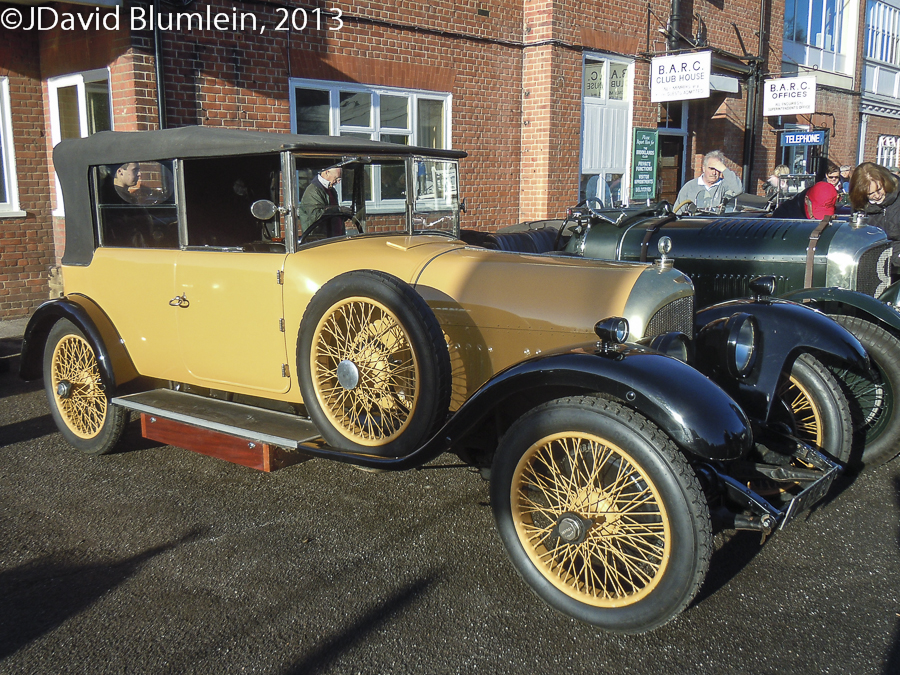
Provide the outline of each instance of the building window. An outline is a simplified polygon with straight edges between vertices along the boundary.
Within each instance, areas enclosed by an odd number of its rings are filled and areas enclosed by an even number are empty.
[[[291,104],[292,126],[296,133],[307,134],[351,136],[431,148],[451,148],[451,130],[450,117],[451,95],[443,93],[368,86],[337,82],[291,79]]]
[[[600,200],[604,207],[618,206],[627,201],[627,196],[625,176],[630,142],[632,83],[632,65],[628,62],[590,56],[585,58],[583,78],[583,98],[582,163],[579,190],[581,200],[592,198]]]
[[[784,20],[784,40],[832,52],[841,52],[841,24],[843,4],[840,0],[786,0]]]
[[[113,130],[109,81],[109,73],[107,69],[98,69],[48,79],[48,89],[50,101],[51,138],[54,146],[64,139],[85,137],[100,131]],[[56,184],[57,206],[52,215],[60,216],[64,215],[60,187],[57,179]]]
[[[878,138],[877,163],[893,171],[900,166],[900,158],[898,158],[898,148],[900,148],[900,137],[883,135]]]
[[[867,8],[865,54],[866,58],[880,61],[894,65],[900,65],[900,50],[898,50],[898,40],[900,40],[900,8],[891,6],[884,2],[868,0]]]
[[[13,137],[8,78],[2,77],[0,81],[0,217],[7,216],[24,216],[25,214],[19,210],[17,181],[15,163],[15,155]]]

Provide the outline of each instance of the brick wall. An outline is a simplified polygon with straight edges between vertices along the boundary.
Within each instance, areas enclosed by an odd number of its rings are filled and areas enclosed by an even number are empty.
[[[44,120],[42,112],[42,91],[38,60],[37,36],[15,31],[4,31],[4,40],[0,48],[0,77],[8,77],[11,113],[13,118],[13,138],[20,209],[27,214],[23,217],[0,217],[0,318],[25,317],[48,296],[48,274],[53,262],[53,238],[49,204],[46,199],[49,189],[49,172],[47,164]]]
[[[867,120],[865,138],[865,148],[863,161],[877,162],[878,143],[879,137],[883,135],[894,136],[900,136],[900,120],[869,114]],[[855,155],[850,164],[857,164]]]

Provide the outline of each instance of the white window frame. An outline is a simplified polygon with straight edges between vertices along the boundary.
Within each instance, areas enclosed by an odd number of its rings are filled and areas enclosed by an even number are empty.
[[[47,80],[50,105],[51,138],[54,148],[61,140],[61,129],[59,113],[58,89],[76,85],[80,127],[79,131],[82,138],[88,137],[88,126],[87,103],[84,85],[94,82],[106,81],[110,96],[109,108],[110,112],[110,129],[114,130],[111,81],[109,68],[100,68],[51,78]],[[51,215],[60,217],[65,216],[61,189],[58,176],[54,175],[56,190],[56,206]]]
[[[578,194],[580,200],[581,186],[585,176],[598,175],[598,183],[606,185],[606,175],[621,174],[620,185],[620,202],[627,205],[630,199],[630,171],[631,159],[630,152],[633,123],[634,89],[634,79],[635,73],[634,60],[616,55],[597,52],[584,54],[582,66],[582,92],[581,153],[578,178]],[[623,164],[615,166],[600,166],[588,165],[588,159],[585,147],[586,136],[585,131],[587,105],[599,105],[623,110],[626,118],[625,145]],[[604,63],[602,96],[584,96],[584,79],[587,65],[600,63]],[[617,65],[624,65],[627,69],[627,81],[622,100],[609,98],[610,67],[613,63]]]
[[[444,107],[442,135],[443,139],[442,149],[452,149],[452,94],[432,91],[368,85],[353,83],[296,78],[290,78],[289,83],[289,92],[291,128],[295,133],[297,129],[296,106],[296,95],[298,88],[329,92],[329,135],[336,136],[353,134],[366,136],[371,140],[379,140],[384,136],[407,136],[409,145],[420,145],[417,135],[418,129],[418,102],[424,100],[440,101]],[[369,125],[342,125],[340,118],[340,93],[363,93],[371,95],[371,110]],[[405,129],[381,126],[381,96],[390,96],[408,99],[408,124]],[[380,190],[373,189],[372,201],[367,204],[367,209],[374,213],[391,212],[404,207],[405,201],[397,199],[381,200]],[[376,165],[372,176],[373,186],[380,184],[380,170]]]
[[[806,42],[798,42],[792,39],[783,38],[783,56],[785,61],[826,71],[851,76],[855,62],[854,54],[846,51],[855,49],[857,42],[853,30],[858,25],[852,17],[853,11],[859,9],[859,5],[852,1],[838,0],[834,3],[836,12],[834,31],[834,44],[829,48],[815,44],[810,36],[815,29],[810,30],[813,14],[813,6],[822,4],[824,0],[795,0],[795,5],[804,3],[808,5],[807,9]],[[821,28],[823,28],[826,17],[823,10]],[[783,22],[787,25],[787,16]]]
[[[0,160],[3,166],[3,174],[5,178],[5,184],[6,202],[0,202],[0,218],[9,217],[23,217],[27,215],[24,211],[20,210],[15,159],[15,151],[12,124],[12,119],[8,77],[0,77],[0,139],[2,139],[2,153],[0,153]]]
[[[878,139],[877,156],[877,163],[882,166],[892,169],[900,165],[900,136],[880,135]]]
[[[296,132],[297,127],[296,110],[296,89],[311,89],[329,92],[330,111],[329,118],[329,135],[336,136],[344,134],[368,134],[370,139],[378,140],[381,135],[408,135],[411,145],[418,145],[417,133],[418,127],[418,100],[436,100],[444,103],[443,137],[443,149],[452,149],[452,94],[432,91],[368,85],[353,83],[296,78],[289,78],[290,117],[291,129]],[[340,96],[341,92],[352,93],[367,93],[372,95],[372,113],[369,126],[340,125]],[[409,100],[408,126],[406,130],[393,128],[382,128],[380,122],[380,99],[382,95],[404,97]]]

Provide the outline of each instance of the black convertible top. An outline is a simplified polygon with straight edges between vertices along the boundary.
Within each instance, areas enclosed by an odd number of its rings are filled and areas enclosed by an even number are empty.
[[[424,156],[459,160],[467,155],[464,151],[426,148],[349,137],[317,136],[192,126],[174,129],[144,132],[100,132],[85,138],[64,140],[54,148],[53,157],[55,169],[60,179],[66,215],[66,247],[62,262],[71,265],[86,265],[90,263],[96,243],[92,226],[89,166],[157,160],[254,155],[290,150],[339,155]]]

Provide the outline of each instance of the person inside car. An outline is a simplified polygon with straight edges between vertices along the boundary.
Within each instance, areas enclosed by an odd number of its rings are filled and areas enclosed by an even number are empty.
[[[320,221],[329,207],[336,207],[340,204],[335,186],[340,182],[342,175],[341,166],[325,168],[309,183],[302,196],[299,211],[302,230],[305,231]],[[330,217],[326,236],[341,236],[344,232],[343,220],[338,217]]]
[[[724,162],[725,156],[721,151],[715,150],[704,156],[701,175],[696,179],[690,181],[683,186],[679,192],[676,201],[676,212],[682,212],[685,206],[690,203],[694,204],[696,209],[709,211],[717,209],[726,201],[742,193],[743,189],[741,182],[733,171],[727,168]]]

